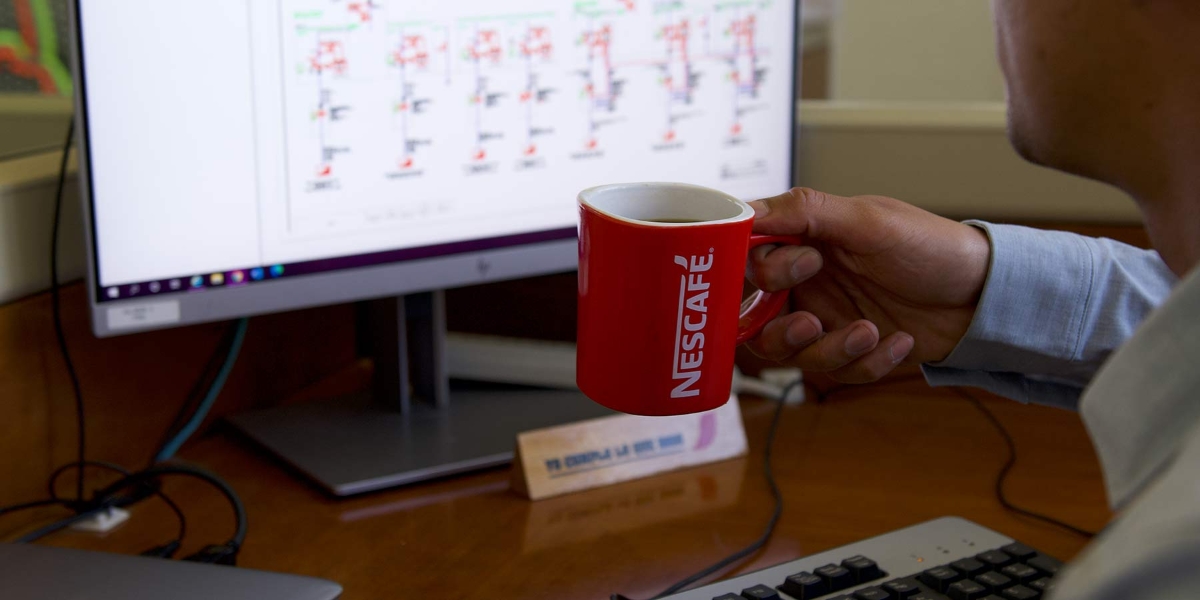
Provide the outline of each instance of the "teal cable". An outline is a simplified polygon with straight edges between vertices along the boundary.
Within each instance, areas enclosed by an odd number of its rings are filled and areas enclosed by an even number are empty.
[[[191,418],[180,430],[177,435],[164,445],[160,452],[154,458],[154,463],[163,462],[172,458],[180,448],[201,425],[220,393],[236,361],[247,331],[249,318],[242,318],[237,323],[234,337],[228,354],[206,395]]]

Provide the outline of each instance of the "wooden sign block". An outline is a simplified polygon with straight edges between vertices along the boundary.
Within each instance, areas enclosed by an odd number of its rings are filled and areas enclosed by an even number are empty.
[[[528,553],[588,542],[607,536],[612,536],[735,506],[740,496],[747,470],[744,462],[727,460],[649,477],[620,485],[594,489],[582,494],[568,494],[531,503],[528,510],[522,551]]]
[[[650,417],[618,415],[525,432],[518,435],[512,488],[533,501],[743,455],[748,449],[737,396],[732,396],[724,406],[704,413],[666,417]]]

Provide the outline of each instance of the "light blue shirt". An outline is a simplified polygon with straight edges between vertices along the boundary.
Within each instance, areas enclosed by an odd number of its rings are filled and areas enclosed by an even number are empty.
[[[1065,570],[1053,600],[1090,600],[1200,598],[1200,268],[1179,282],[1156,254],[1109,240],[1010,226],[971,222],[986,231],[993,247],[989,274],[975,318],[963,340],[943,362],[923,367],[931,385],[973,385],[1022,402],[1035,402],[1079,410],[1099,455],[1109,499],[1119,516]]]
[[[1139,324],[1166,299],[1177,280],[1156,252],[1143,250],[1111,240],[1085,237],[1069,233],[968,221],[988,233],[993,248],[989,273],[975,318],[964,339],[944,362],[924,367],[927,380],[934,386],[965,385],[979,387],[1011,399],[1077,409],[1079,396],[1107,358],[1134,334]]]

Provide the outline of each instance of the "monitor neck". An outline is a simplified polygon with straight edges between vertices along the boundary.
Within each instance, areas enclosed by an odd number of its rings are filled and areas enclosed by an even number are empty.
[[[359,322],[360,351],[368,353],[374,359],[373,387],[375,402],[389,409],[405,414],[410,413],[414,400],[443,408],[448,405],[449,391],[445,349],[446,323],[444,293],[439,290],[380,299],[367,302]]]

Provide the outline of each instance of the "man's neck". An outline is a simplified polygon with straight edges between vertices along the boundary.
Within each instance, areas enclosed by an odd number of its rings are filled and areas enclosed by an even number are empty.
[[[1152,243],[1170,269],[1181,278],[1200,264],[1200,155],[1196,162],[1192,162],[1190,169],[1182,165],[1168,170],[1166,182],[1170,185],[1163,186],[1157,193],[1135,195],[1144,218]]]
[[[1193,82],[1180,80],[1170,95],[1143,114],[1139,128],[1147,137],[1130,144],[1125,158],[1135,160],[1137,164],[1123,164],[1125,189],[1136,199],[1155,248],[1173,272],[1182,277],[1200,264],[1200,104],[1195,100],[1199,95],[1180,93],[1184,87],[1200,93]],[[1142,148],[1139,153],[1131,150],[1138,147]]]

